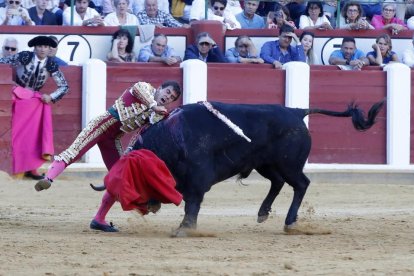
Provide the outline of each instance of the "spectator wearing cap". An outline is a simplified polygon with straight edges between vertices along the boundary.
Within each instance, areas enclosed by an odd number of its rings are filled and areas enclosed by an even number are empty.
[[[30,8],[29,8],[28,12],[31,19],[32,20],[34,21],[36,25],[57,25],[57,20],[56,15],[48,10],[47,7],[49,1],[47,0],[35,0],[35,6]]]
[[[276,68],[282,68],[282,65],[288,62],[293,61],[299,61],[306,62],[306,59],[303,46],[296,35],[292,26],[285,24],[280,29],[279,40],[275,41],[269,41],[263,44],[261,49],[260,56],[264,61],[266,63],[272,64]],[[294,46],[290,45],[293,39],[297,44]]]
[[[173,65],[181,62],[181,59],[172,47],[168,46],[168,42],[167,37],[163,34],[157,34],[152,41],[151,45],[144,46],[139,52],[138,61],[141,62],[160,62],[169,65]]]
[[[196,40],[196,44],[191,45],[186,48],[185,53],[184,60],[193,59],[197,59],[201,60],[205,62],[226,62],[226,59],[220,49],[215,42],[207,32],[203,32],[198,34]]]
[[[66,80],[58,65],[54,60],[48,56],[51,47],[57,47],[57,43],[52,39],[46,36],[37,36],[28,42],[28,47],[34,47],[34,51],[23,51],[11,56],[0,58],[0,64],[10,64],[16,68],[16,77],[15,81],[17,85],[12,91],[15,98],[28,100],[22,106],[20,101],[16,100],[13,104],[12,121],[12,130],[13,136],[12,140],[13,174],[25,173],[25,176],[35,179],[42,179],[37,170],[46,160],[50,160],[53,150],[53,144],[50,146],[52,139],[50,103],[57,103],[68,91],[68,85]],[[49,77],[52,77],[57,87],[55,91],[51,93],[39,93]]]
[[[18,50],[18,41],[13,37],[8,37],[3,41],[2,52],[2,56],[0,57],[7,57],[16,54]]]
[[[0,8],[0,25],[6,25],[17,26],[26,25],[30,26],[31,25],[35,25],[35,24],[31,19],[27,10],[21,6],[21,1],[19,0],[7,0],[7,4],[6,8]]]

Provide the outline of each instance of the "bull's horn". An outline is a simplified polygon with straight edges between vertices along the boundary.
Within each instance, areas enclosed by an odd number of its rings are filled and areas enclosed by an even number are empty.
[[[91,188],[96,191],[104,191],[106,188],[104,184],[100,185],[101,186],[96,186],[91,183],[90,184]]]

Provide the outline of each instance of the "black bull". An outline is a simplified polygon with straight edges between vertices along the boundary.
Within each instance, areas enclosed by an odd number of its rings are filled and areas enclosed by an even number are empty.
[[[339,117],[352,117],[352,121],[355,128],[362,131],[368,129],[374,124],[376,116],[383,106],[384,101],[376,103],[372,106],[366,118],[358,107],[353,104],[349,105],[346,111],[338,112],[319,109],[309,109],[289,108],[278,105],[257,105],[212,103],[213,106],[243,130],[245,135],[250,138],[251,142],[245,140],[210,112],[201,104],[193,104],[185,105],[173,111],[169,117],[146,130],[142,135],[140,140],[134,145],[134,149],[149,149],[165,162],[177,182],[177,188],[183,195],[185,203],[185,215],[179,228],[196,228],[199,210],[205,194],[215,184],[238,174],[242,178],[247,177],[254,168],[262,176],[271,181],[271,187],[258,212],[258,223],[266,220],[271,210],[271,206],[286,181],[294,189],[294,196],[285,221],[285,227],[293,226],[296,222],[298,210],[300,206],[310,182],[303,172],[303,169],[311,148],[311,137],[303,119],[307,115],[317,113]]]

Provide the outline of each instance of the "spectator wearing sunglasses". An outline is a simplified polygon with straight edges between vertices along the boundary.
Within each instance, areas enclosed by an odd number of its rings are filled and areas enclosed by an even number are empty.
[[[47,9],[47,6],[49,1],[47,0],[35,0],[35,6],[28,9],[28,12],[30,16],[31,20],[33,20],[34,21],[36,25],[58,25],[56,15]]]
[[[3,25],[11,25],[15,26],[26,25],[35,25],[35,24],[31,19],[28,12],[25,8],[21,7],[21,1],[19,0],[8,0],[6,8],[0,8],[0,24]]]
[[[220,49],[215,42],[211,37],[209,33],[205,32],[202,32],[197,35],[196,44],[188,46],[185,52],[184,60],[193,59],[197,59],[201,60],[205,62],[226,62],[226,59]]]
[[[227,4],[227,0],[211,0],[211,7],[208,11],[208,19],[210,20],[214,20],[222,22],[225,28],[231,30],[236,29],[240,29],[241,27],[240,23],[237,20],[233,14],[227,9],[226,10]]]
[[[4,40],[2,48],[2,58],[6,57],[11,56],[17,53],[18,49],[18,41],[13,37],[8,37]]]

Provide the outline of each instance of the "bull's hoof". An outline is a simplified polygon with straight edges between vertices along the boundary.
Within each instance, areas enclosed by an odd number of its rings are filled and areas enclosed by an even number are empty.
[[[285,225],[283,230],[284,230],[285,233],[289,235],[296,235],[303,234],[300,230],[297,223],[295,222],[289,225]]]
[[[257,222],[260,223],[264,222],[265,221],[269,218],[269,214],[265,215],[259,215],[257,219]]]
[[[179,237],[189,237],[189,236],[188,232],[189,228],[184,228],[180,227],[172,231],[171,236],[172,237],[176,238]]]

